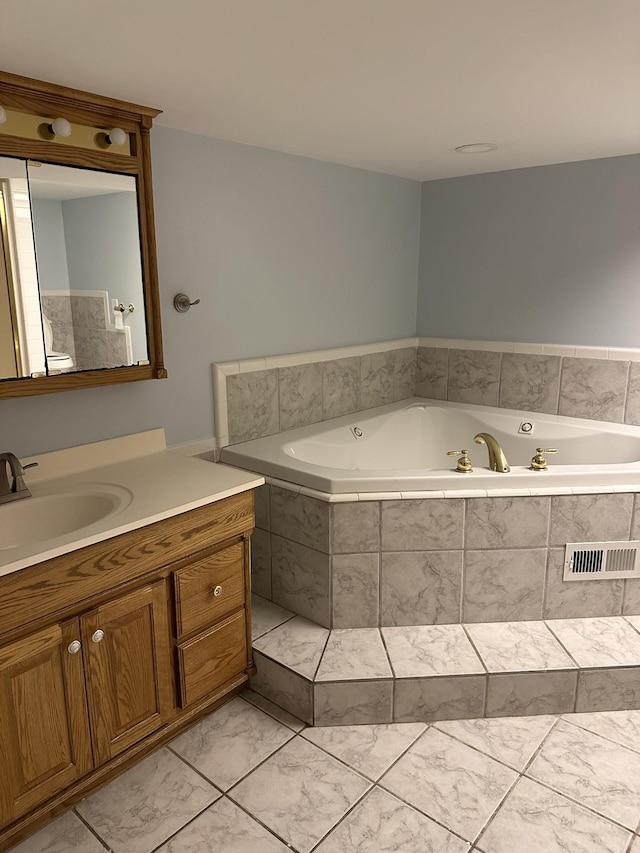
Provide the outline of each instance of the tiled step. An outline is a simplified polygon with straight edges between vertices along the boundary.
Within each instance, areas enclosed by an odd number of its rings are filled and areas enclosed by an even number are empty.
[[[258,672],[250,684],[254,690],[311,725],[344,725],[640,709],[640,616],[390,627],[328,630],[254,595],[253,611],[254,657]]]

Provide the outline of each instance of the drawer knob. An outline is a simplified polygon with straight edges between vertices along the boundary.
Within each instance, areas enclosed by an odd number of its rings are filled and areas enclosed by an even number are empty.
[[[71,654],[78,654],[81,649],[81,642],[78,640],[73,640],[68,646],[68,652]]]
[[[99,643],[103,640],[104,636],[104,631],[100,629],[98,629],[93,633],[92,638],[91,638],[94,643]]]
[[[216,585],[214,588],[213,592],[215,597],[219,597],[222,593],[223,589],[221,585]]]

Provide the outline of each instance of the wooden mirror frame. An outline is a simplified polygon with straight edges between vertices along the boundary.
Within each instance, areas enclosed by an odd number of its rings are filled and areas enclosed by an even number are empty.
[[[73,137],[60,141],[55,138],[47,139],[37,135],[10,135],[10,122],[0,126],[0,155],[63,165],[91,168],[134,176],[137,180],[137,191],[143,290],[149,364],[79,371],[39,377],[8,378],[0,381],[0,399],[14,398],[167,377],[163,359],[153,204],[150,147],[150,131],[153,119],[162,111],[0,71],[0,104],[7,112],[37,119],[45,126],[58,116],[66,118],[73,127],[96,130],[95,143],[74,144]],[[122,128],[129,138],[129,152],[117,153],[98,143],[98,136],[114,127]]]

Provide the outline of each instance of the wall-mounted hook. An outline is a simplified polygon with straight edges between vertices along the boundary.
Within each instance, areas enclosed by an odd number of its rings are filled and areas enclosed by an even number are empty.
[[[191,306],[196,305],[200,303],[200,299],[198,299],[191,301],[189,296],[183,293],[178,293],[174,298],[174,307],[177,311],[181,313],[185,313],[189,310]]]

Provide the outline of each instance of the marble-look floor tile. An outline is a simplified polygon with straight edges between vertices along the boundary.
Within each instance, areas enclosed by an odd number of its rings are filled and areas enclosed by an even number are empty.
[[[578,713],[567,715],[563,719],[567,722],[578,726],[640,753],[640,710],[624,711],[626,710],[594,713]]]
[[[295,614],[255,594],[252,595],[251,610],[252,634],[254,640],[260,637],[270,631],[274,628],[294,617]]]
[[[640,709],[640,666],[633,667],[619,667],[595,669],[584,669],[580,671],[579,676],[575,710],[579,712],[614,711]]]
[[[158,850],[157,853],[257,853],[290,853],[291,849],[234,804],[226,798],[221,798]]]
[[[408,724],[366,725],[315,727],[304,729],[302,736],[347,764],[363,775],[376,781],[389,767],[428,727],[423,723]]]
[[[297,615],[254,642],[254,648],[260,652],[308,679],[313,679],[329,636],[328,630]]]
[[[380,785],[469,841],[475,838],[504,797],[517,777],[515,771],[431,727],[380,780]]]
[[[316,853],[391,853],[457,853],[464,853],[470,849],[468,844],[419,812],[378,788],[374,788],[345,819],[316,849]]]
[[[486,689],[486,675],[475,675],[474,676],[432,677],[397,679],[394,686],[394,721],[401,722],[447,720],[479,717],[483,715]]]
[[[298,732],[305,728],[305,723],[300,719],[279,706],[264,696],[256,692],[250,688],[246,688],[240,695],[244,699],[256,707],[264,711],[281,723],[296,732]]]
[[[369,680],[379,678],[391,678],[392,673],[378,628],[364,628],[362,629],[337,629],[332,631],[327,642],[316,676],[316,682],[351,680]]]
[[[625,616],[626,621],[630,623],[634,629],[640,633],[640,616],[634,615]]]
[[[10,853],[105,853],[104,847],[73,812],[68,811],[27,839],[11,849]]]
[[[230,796],[261,822],[301,853],[308,853],[360,798],[370,786],[370,782],[343,765],[303,738],[296,737],[236,786]]]
[[[578,675],[578,670],[552,670],[545,672],[497,673],[487,676],[487,696],[485,713],[486,717],[501,717],[567,713],[574,710]]]
[[[164,748],[152,754],[121,776],[80,803],[75,809],[115,853],[149,853],[175,833],[201,811],[221,796],[219,792],[169,750]]]
[[[473,648],[461,625],[445,625],[389,627],[381,630],[393,670],[397,678],[406,678],[427,676],[484,673],[484,668]]]
[[[602,815],[618,822],[630,829],[635,830],[640,820],[640,755],[593,733],[561,721],[550,735],[527,771],[528,776],[549,786]]]
[[[476,849],[485,853],[624,853],[632,834],[553,791],[526,778],[521,778],[476,844]]]
[[[573,668],[575,665],[543,622],[528,621],[522,622],[481,623],[467,625],[466,629],[488,671],[493,672],[515,672]]]
[[[439,722],[435,724],[436,728],[521,772],[549,732],[557,717],[549,715],[523,717],[483,719],[474,719]]]
[[[316,683],[314,687],[314,725],[319,726],[368,724],[384,724],[393,722],[393,683],[391,677],[387,679],[378,679],[366,681],[344,681]]]
[[[295,735],[293,731],[241,698],[237,697],[203,719],[170,743],[170,748],[223,791],[227,790],[272,753]]]
[[[250,680],[250,686],[254,691],[270,700],[291,714],[309,724],[313,724],[313,709],[312,682],[302,676],[272,660],[254,649],[253,657],[257,672]]]
[[[623,617],[604,617],[597,618],[550,620],[546,623],[580,667],[596,667],[640,665],[640,636]]]

